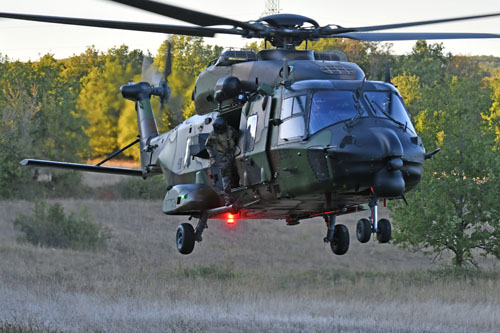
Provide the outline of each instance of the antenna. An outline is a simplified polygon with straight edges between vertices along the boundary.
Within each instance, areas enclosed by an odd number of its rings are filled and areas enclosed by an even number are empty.
[[[262,17],[271,15],[278,14],[280,13],[280,9],[279,0],[265,0],[265,9],[261,16]]]

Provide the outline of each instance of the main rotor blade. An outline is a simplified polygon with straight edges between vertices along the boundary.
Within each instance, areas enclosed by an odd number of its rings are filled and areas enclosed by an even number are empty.
[[[61,17],[24,14],[8,13],[0,13],[0,17],[15,19],[43,22],[63,24],[83,26],[127,30],[162,33],[167,33],[206,37],[214,37],[216,33],[243,35],[242,31],[234,29],[213,28],[184,26],[160,24],[119,21],[100,20],[92,19]]]
[[[471,39],[494,38],[500,38],[500,34],[480,33],[425,33],[376,33],[367,32],[369,33],[343,33],[331,36],[329,37],[341,37],[364,41],[372,41],[376,42],[381,41],[393,41],[416,40],[432,40],[439,39],[437,40],[448,39]]]
[[[450,22],[468,20],[491,17],[500,16],[500,13],[493,13],[487,14],[480,15],[459,17],[453,18],[420,21],[403,23],[383,25],[379,25],[362,27],[342,28],[332,29],[331,33],[334,34],[348,32],[362,32],[384,30],[408,27],[418,26]]]
[[[180,7],[150,0],[144,0],[140,1],[134,0],[107,0],[109,1],[116,2],[157,14],[202,26],[225,25],[229,25],[255,31],[262,30],[261,27],[247,23],[223,17],[205,13]]]

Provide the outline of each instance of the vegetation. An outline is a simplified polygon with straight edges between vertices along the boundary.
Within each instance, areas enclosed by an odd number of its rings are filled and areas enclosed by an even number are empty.
[[[0,321],[26,330],[75,331],[256,331],[329,332],[333,331],[380,332],[496,332],[500,324],[500,276],[497,262],[487,258],[478,258],[481,270],[470,268],[439,268],[450,257],[445,254],[436,264],[421,254],[410,253],[389,244],[380,244],[375,241],[361,244],[355,240],[356,220],[367,215],[367,211],[340,217],[351,233],[351,248],[345,256],[335,256],[322,240],[324,236],[324,221],[320,218],[308,220],[293,228],[275,220],[240,220],[230,227],[222,220],[210,220],[205,236],[192,256],[179,255],[175,246],[175,230],[178,224],[186,222],[186,217],[162,215],[159,201],[123,201],[73,200],[57,200],[67,211],[86,205],[92,217],[113,230],[113,236],[104,252],[74,251],[41,247],[15,241],[17,233],[9,222],[21,212],[32,209],[32,205],[25,201],[1,201],[0,209]],[[387,211],[380,209],[381,217],[387,217]]]
[[[498,197],[500,185],[500,160],[495,140],[496,108],[489,96],[495,96],[495,79],[483,81],[484,75],[476,61],[460,57],[444,56],[440,44],[428,45],[424,42],[418,42],[410,55],[398,58],[400,69],[403,73],[395,78],[394,82],[402,87],[402,93],[414,117],[418,133],[429,151],[442,146],[442,151],[432,160],[427,162],[422,180],[417,189],[407,194],[410,207],[400,203],[391,206],[396,229],[394,234],[395,242],[415,250],[425,250],[438,256],[448,250],[454,254],[453,263],[459,267],[468,262],[475,263],[474,253],[490,254],[500,258],[500,204]]]
[[[163,177],[159,176],[156,176],[145,179],[135,177],[116,183],[108,188],[114,198],[119,199],[134,199],[157,200],[161,200],[165,197],[166,187]]]
[[[413,250],[425,250],[438,256],[450,250],[454,255],[453,262],[458,266],[475,261],[474,253],[499,256],[500,211],[498,197],[500,166],[500,72],[498,58],[456,56],[444,53],[442,45],[418,41],[409,55],[393,56],[390,44],[369,43],[346,39],[326,39],[309,43],[308,48],[316,50],[341,49],[351,61],[358,63],[372,80],[383,79],[386,61],[392,65],[393,82],[397,85],[416,124],[418,133],[429,151],[439,147],[444,148],[432,161],[428,161],[420,187],[408,194],[410,208],[397,203],[392,205],[395,228],[395,242]],[[84,53],[59,61],[49,54],[41,57],[39,61],[22,63],[0,56],[0,198],[82,197],[87,192],[78,173],[52,170],[48,181],[39,182],[43,175],[36,168],[20,168],[18,162],[27,157],[80,162],[105,156],[134,140],[138,134],[134,104],[121,98],[118,87],[128,81],[140,79],[144,53],[121,46],[102,53],[90,47]],[[160,131],[165,131],[195,112],[191,96],[196,77],[221,51],[221,47],[206,45],[201,37],[172,36],[173,70],[169,80],[172,91],[171,102],[163,111],[155,111]],[[110,190],[115,198],[132,198],[155,199],[163,197],[165,189],[160,176],[146,181],[135,179],[114,186]],[[162,43],[153,62],[163,72],[167,43]],[[123,154],[128,158],[139,159],[139,149],[130,149]],[[252,43],[248,47],[259,50],[264,44]],[[154,109],[158,110],[158,101],[154,100]]]
[[[111,236],[111,230],[91,220],[86,209],[82,209],[79,216],[72,213],[66,215],[62,206],[58,202],[52,205],[42,202],[37,202],[33,210],[33,215],[28,216],[22,215],[18,216],[14,221],[14,226],[24,234],[21,239],[38,246],[61,248],[70,248],[76,250],[95,250],[105,247],[107,241]]]

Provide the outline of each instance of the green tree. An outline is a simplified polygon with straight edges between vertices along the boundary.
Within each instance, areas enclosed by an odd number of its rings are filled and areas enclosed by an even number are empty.
[[[406,106],[411,115],[413,116],[417,115],[420,110],[422,106],[423,99],[423,95],[419,77],[415,75],[407,74],[406,72],[393,78],[392,79],[393,84],[397,87],[400,93],[404,100]]]
[[[125,100],[118,119],[117,126],[119,130],[117,136],[117,143],[119,147],[124,147],[132,142],[137,139],[138,135],[138,131],[137,116],[135,108],[135,103],[131,101]],[[138,145],[126,150],[122,154],[135,160],[140,162],[140,152]],[[140,80],[140,76],[136,76],[134,80],[136,82]]]
[[[142,61],[142,53],[138,51],[128,52],[126,45],[122,47],[109,50],[105,56],[102,67],[94,67],[82,80],[82,88],[78,100],[79,111],[86,120],[87,124],[85,131],[89,138],[89,142],[92,157],[96,158],[103,157],[118,149],[124,138],[130,137],[130,127],[118,127],[119,120],[124,110],[127,110],[126,101],[122,98],[119,87],[134,79],[140,72]],[[133,135],[137,136],[137,124]],[[127,112],[127,119],[131,117]]]
[[[410,205],[406,207],[399,202],[390,206],[395,228],[394,241],[413,250],[421,250],[439,255],[446,251],[453,252],[453,265],[461,266],[468,262],[474,263],[474,251],[478,250],[484,255],[490,254],[500,258],[500,203],[498,199],[500,184],[500,163],[498,153],[494,151],[494,133],[480,114],[490,114],[490,105],[489,90],[479,81],[452,76],[446,79],[443,85],[434,87],[434,98],[427,101],[426,109],[419,113],[416,118],[416,126],[427,148],[442,147],[442,151],[433,160],[427,161],[422,180],[417,189],[407,194]]]
[[[494,70],[491,77],[487,79],[487,83],[491,89],[491,98],[493,102],[491,106],[489,114],[483,114],[484,119],[488,122],[490,129],[495,132],[496,138],[495,137],[496,145],[496,152],[500,151],[500,68],[496,68],[498,69]]]
[[[410,54],[397,57],[397,58],[392,65],[393,76],[401,75],[405,73],[418,76],[422,85],[432,87],[444,84],[446,71],[445,71],[452,57],[450,54],[446,55],[443,53],[444,49],[444,45],[437,43],[433,44],[429,44],[425,41],[417,41]]]
[[[366,74],[368,79],[375,80],[380,80],[384,78],[385,70],[385,64],[391,61],[391,49],[392,45],[387,43],[381,43],[365,42],[351,39],[335,38],[324,38],[317,41],[308,42],[308,49],[316,51],[341,50],[347,57],[349,62],[353,62],[360,66]],[[299,47],[303,49],[305,48],[305,42]]]
[[[36,125],[30,135],[32,141],[28,144],[24,141],[17,144],[11,154],[5,156],[6,164],[12,163],[19,169],[18,162],[23,158],[42,158],[78,162],[86,146],[86,137],[82,130],[82,120],[74,113],[76,102],[76,95],[68,87],[75,86],[79,79],[71,75],[63,76],[64,64],[49,54],[42,57],[36,62],[28,62],[24,63],[17,61],[11,62],[5,59],[1,65],[0,78],[0,108],[4,116],[15,109],[21,119],[31,119]],[[73,173],[64,172],[53,170],[52,179],[46,188],[60,195],[64,195],[69,191],[77,189],[80,179]],[[15,195],[22,195],[20,190],[26,183],[28,179],[37,179],[36,168],[29,171],[7,172],[11,180],[11,188],[4,191]],[[10,133],[23,130],[25,122],[12,121]],[[37,111],[33,116],[31,113],[32,108],[25,108],[25,103],[33,104]]]
[[[166,109],[168,111],[163,115],[162,121],[158,123],[161,130],[166,130],[165,124],[177,123],[195,114],[194,102],[192,100],[192,95],[197,76],[208,66],[211,61],[217,58],[222,51],[223,47],[217,46],[207,45],[201,37],[174,35],[171,40],[172,46],[172,73],[168,79],[172,94],[168,105]],[[167,45],[165,41],[160,47],[154,61],[155,66],[162,72],[164,70]]]
[[[29,93],[21,83],[14,82],[14,85],[8,84],[3,89],[4,100],[0,109],[0,161],[0,197],[3,198],[10,198],[16,196],[25,188],[29,181],[34,176],[25,168],[20,168],[19,162],[24,154],[35,154],[35,135],[38,125],[36,118],[40,108],[37,101],[37,95],[36,88],[32,87]]]

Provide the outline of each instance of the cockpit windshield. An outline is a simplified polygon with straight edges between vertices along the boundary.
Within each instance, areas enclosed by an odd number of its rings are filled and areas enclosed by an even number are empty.
[[[311,105],[311,111],[309,121],[309,133],[312,134],[328,126],[338,122],[348,120],[357,117],[366,117],[367,113],[362,104],[358,102],[356,104],[356,91],[318,91],[313,94]]]
[[[382,92],[382,91],[369,91],[364,93],[369,105],[371,106],[373,112],[376,117],[387,118],[392,120],[400,125],[400,126],[408,129],[414,133],[416,133],[408,114],[399,96],[392,92],[386,91]]]

